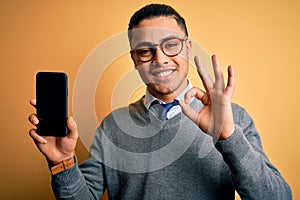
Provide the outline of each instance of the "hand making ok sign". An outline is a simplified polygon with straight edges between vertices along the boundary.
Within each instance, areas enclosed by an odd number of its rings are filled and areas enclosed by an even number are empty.
[[[225,139],[230,137],[234,131],[235,127],[233,117],[231,102],[234,91],[235,85],[234,71],[232,66],[228,66],[228,77],[227,84],[225,87],[224,78],[218,60],[217,56],[213,54],[212,59],[213,68],[215,79],[215,83],[211,78],[201,63],[199,56],[195,56],[195,62],[197,69],[199,75],[202,81],[205,88],[205,91],[195,87],[188,91],[185,96],[185,100],[180,102],[181,107],[185,115],[186,115],[198,125],[201,130],[210,135],[215,139]],[[191,108],[189,104],[188,104],[193,97],[195,97],[200,100],[203,104],[203,106],[199,112],[198,112]]]

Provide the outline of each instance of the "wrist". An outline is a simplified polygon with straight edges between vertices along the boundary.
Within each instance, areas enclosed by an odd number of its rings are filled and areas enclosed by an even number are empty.
[[[236,128],[234,124],[233,126],[232,126],[225,131],[221,133],[220,138],[219,136],[219,140],[225,140],[232,136],[232,135],[234,132]]]
[[[50,159],[46,158],[48,165],[51,166],[61,163],[65,160],[69,160],[70,159],[76,155],[75,150],[69,155],[59,157],[61,158],[54,159]]]
[[[74,166],[76,158],[75,157],[75,150],[72,154],[72,156],[70,156],[67,158],[60,161],[49,161],[48,159],[48,165],[52,175],[54,175],[61,172],[71,168]]]

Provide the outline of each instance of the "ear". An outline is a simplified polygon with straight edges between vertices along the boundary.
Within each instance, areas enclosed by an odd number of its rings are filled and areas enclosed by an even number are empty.
[[[190,39],[187,39],[186,42],[187,52],[187,56],[189,60],[192,56],[192,43]]]
[[[137,62],[134,55],[133,51],[130,51],[130,55],[132,60],[134,64],[135,69],[137,69]]]

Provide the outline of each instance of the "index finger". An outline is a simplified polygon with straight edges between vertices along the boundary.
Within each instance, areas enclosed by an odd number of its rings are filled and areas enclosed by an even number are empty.
[[[197,69],[198,73],[203,83],[206,90],[208,91],[214,87],[214,83],[210,76],[207,72],[204,66],[202,65],[200,57],[197,54],[197,57],[196,55],[194,59]]]

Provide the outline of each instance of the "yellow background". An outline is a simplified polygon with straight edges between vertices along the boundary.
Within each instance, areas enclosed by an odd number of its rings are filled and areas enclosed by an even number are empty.
[[[35,110],[29,106],[29,99],[35,97],[35,73],[40,70],[59,71],[65,71],[69,74],[70,96],[71,98],[73,85],[78,69],[85,58],[94,47],[110,37],[126,30],[129,19],[133,12],[151,1],[122,0],[99,1],[73,1],[33,1],[1,0],[0,5],[0,57],[0,91],[1,97],[0,112],[1,133],[0,146],[1,150],[0,177],[0,199],[54,199],[50,185],[50,174],[43,156],[39,153],[28,134],[28,130],[32,127],[27,120],[27,116]],[[299,170],[300,160],[299,142],[300,108],[300,89],[300,63],[299,59],[300,47],[300,12],[300,0],[282,0],[262,1],[258,0],[244,1],[233,0],[223,1],[174,0],[164,2],[169,3],[185,17],[188,25],[190,36],[204,47],[209,54],[218,53],[224,72],[227,65],[231,64],[235,67],[237,82],[234,101],[245,107],[254,119],[262,138],[264,149],[271,161],[280,171],[292,188],[294,199],[300,199],[300,174]],[[111,67],[99,83],[96,99],[105,105],[107,109],[97,110],[98,119],[102,119],[110,110],[109,106],[111,91],[119,77],[133,67],[128,56],[123,63],[117,62],[118,68]],[[77,152],[80,161],[84,160],[88,154],[83,145],[79,142]]]

